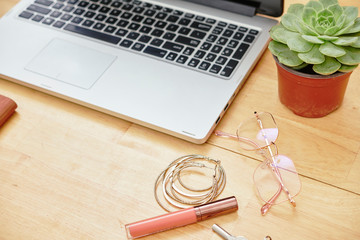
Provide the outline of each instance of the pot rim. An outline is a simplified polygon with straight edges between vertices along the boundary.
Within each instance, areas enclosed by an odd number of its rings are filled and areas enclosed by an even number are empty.
[[[326,79],[335,78],[346,74],[350,74],[352,72],[336,72],[332,74],[328,75],[314,74],[305,73],[297,71],[279,62],[278,58],[274,55],[272,53],[273,58],[274,58],[276,63],[285,70],[295,75],[297,75],[305,78],[318,79]]]

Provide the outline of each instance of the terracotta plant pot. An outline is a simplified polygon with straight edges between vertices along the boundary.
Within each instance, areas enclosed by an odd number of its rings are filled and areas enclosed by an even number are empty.
[[[277,58],[274,57],[277,65],[278,73],[278,92],[281,103],[283,104],[295,113],[300,116],[314,118],[325,116],[339,108],[343,100],[346,89],[351,72],[345,73],[337,73],[327,76],[303,73],[293,70],[278,62]]]

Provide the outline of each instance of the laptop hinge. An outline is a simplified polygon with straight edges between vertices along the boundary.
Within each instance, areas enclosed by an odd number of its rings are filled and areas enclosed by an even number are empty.
[[[259,4],[255,2],[251,1],[242,1],[245,3],[239,3],[235,1],[229,0],[218,1],[200,0],[193,0],[191,1],[197,3],[216,8],[236,13],[252,17],[256,14],[256,10]]]

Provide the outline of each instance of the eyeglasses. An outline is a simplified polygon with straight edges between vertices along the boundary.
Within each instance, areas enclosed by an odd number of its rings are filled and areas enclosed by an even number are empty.
[[[216,136],[226,137],[237,140],[239,143],[241,148],[245,150],[255,150],[264,157],[264,161],[256,168],[253,175],[253,179],[258,195],[266,203],[262,206],[261,211],[262,215],[265,215],[273,205],[288,201],[295,207],[296,205],[294,198],[300,191],[301,187],[301,183],[297,172],[293,162],[291,159],[283,155],[278,154],[278,149],[275,143],[279,134],[278,128],[274,118],[271,113],[263,112],[259,113],[255,112],[253,117],[241,123],[238,128],[235,135],[219,131],[215,131]]]

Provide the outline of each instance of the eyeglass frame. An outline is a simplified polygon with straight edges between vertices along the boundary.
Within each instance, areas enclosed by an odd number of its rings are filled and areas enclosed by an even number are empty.
[[[261,208],[261,214],[264,215],[267,213],[281,193],[283,191],[284,191],[289,201],[293,207],[296,207],[296,203],[293,197],[291,196],[289,191],[285,185],[282,179],[281,174],[277,165],[275,157],[278,156],[278,149],[275,143],[277,138],[278,132],[275,140],[270,142],[263,131],[264,129],[261,119],[259,118],[259,114],[269,114],[278,130],[278,127],[274,118],[272,114],[268,112],[264,112],[258,113],[255,111],[254,113],[264,139],[266,144],[265,146],[261,146],[250,138],[240,136],[237,129],[237,135],[226,133],[216,129],[215,134],[216,136],[225,137],[232,138],[230,139],[235,139],[244,143],[251,144],[255,147],[257,147],[252,150],[260,150],[261,155],[265,157],[266,161],[260,164],[265,164],[270,167],[275,177],[279,184],[279,188],[275,194],[267,201],[265,203]],[[270,160],[268,155],[264,153],[264,149],[267,149],[270,154]],[[274,154],[270,146],[275,146],[276,154]],[[248,150],[248,149],[242,148]]]

